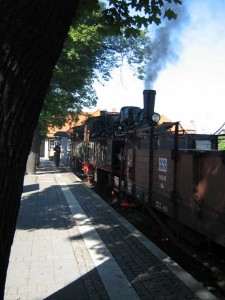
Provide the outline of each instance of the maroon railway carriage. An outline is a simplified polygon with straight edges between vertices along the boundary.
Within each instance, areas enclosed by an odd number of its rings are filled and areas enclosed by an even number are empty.
[[[189,228],[191,232],[195,232],[213,240],[225,247],[225,151],[218,150],[218,136],[214,135],[194,134],[188,134],[181,126],[179,122],[158,124],[157,114],[154,113],[155,91],[147,89],[144,93],[144,108],[132,107],[123,107],[119,115],[110,116],[106,113],[98,117],[89,119],[84,126],[83,139],[75,142],[73,149],[74,156],[82,162],[83,168],[93,183],[108,186],[116,193],[120,202],[134,203],[148,207],[161,216],[167,216],[167,224],[176,229],[180,228],[181,235],[184,228]]]
[[[118,184],[119,178],[114,177],[115,187],[121,186],[120,191],[127,200],[135,199],[137,203],[148,206],[168,216],[176,225],[185,225],[197,232],[221,244],[225,246],[225,151],[217,151],[217,136],[195,135],[182,134],[179,129],[179,123],[174,124],[170,124],[172,131],[168,129],[169,124],[163,125],[156,128],[149,127],[136,129],[128,132],[125,141],[125,149],[123,166],[124,173],[120,184]]]

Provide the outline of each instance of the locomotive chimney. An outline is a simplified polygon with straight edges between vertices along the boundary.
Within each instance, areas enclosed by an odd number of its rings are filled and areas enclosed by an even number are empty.
[[[156,91],[154,90],[145,90],[143,91],[144,109],[144,120],[148,122],[149,123],[153,114],[154,114],[155,99]]]

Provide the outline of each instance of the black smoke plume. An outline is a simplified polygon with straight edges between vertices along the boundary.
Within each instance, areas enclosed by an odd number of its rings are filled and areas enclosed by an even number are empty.
[[[182,5],[175,4],[172,8],[177,14],[176,20],[163,19],[162,23],[157,27],[151,29],[151,33],[152,37],[149,45],[152,53],[151,58],[147,64],[146,68],[145,89],[151,89],[156,81],[161,70],[165,69],[168,62],[174,62],[178,60],[179,56],[179,50],[181,46],[179,38],[182,32],[183,28],[187,25],[189,20],[189,16],[187,8],[187,2],[191,0],[184,0]]]

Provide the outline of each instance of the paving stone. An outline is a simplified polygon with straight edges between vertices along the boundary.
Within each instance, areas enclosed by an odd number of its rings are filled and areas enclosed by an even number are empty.
[[[25,176],[23,193],[17,227],[11,254],[5,293],[5,300],[36,300],[40,299],[53,300],[72,300],[76,299],[83,300],[110,300],[110,295],[113,300],[127,299],[131,300],[138,299],[159,300],[182,299],[197,299],[195,293],[190,289],[153,254],[149,247],[142,243],[143,237],[136,229],[134,234],[131,227],[98,196],[89,189],[73,174],[62,167],[57,171],[51,162],[42,160],[40,171],[34,176]],[[70,195],[72,201],[76,201],[83,213],[78,215],[77,211],[73,212],[66,195]],[[128,286],[124,289],[120,287],[122,280],[127,280]],[[111,283],[106,281],[115,273],[115,277]],[[134,291],[128,297],[124,291]],[[93,260],[92,252],[96,254],[97,260]],[[68,188],[71,194],[66,194]],[[101,242],[93,239],[100,238]],[[114,272],[118,267],[119,272]],[[75,295],[80,295],[77,299]]]

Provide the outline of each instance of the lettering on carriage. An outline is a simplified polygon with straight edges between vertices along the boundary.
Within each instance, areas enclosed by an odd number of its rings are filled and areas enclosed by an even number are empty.
[[[160,183],[160,188],[162,189],[166,188],[165,187],[163,183]]]
[[[166,174],[167,170],[167,158],[159,158],[159,171],[161,172],[165,172]]]
[[[166,213],[168,213],[169,210],[167,206],[165,204],[162,208],[162,210]]]
[[[168,206],[164,205],[159,201],[156,201],[155,203],[155,207],[160,210],[166,213],[170,212],[169,211],[169,210]]]
[[[161,210],[162,206],[160,201],[156,201],[155,203],[155,207]]]
[[[167,179],[166,175],[159,174],[159,180],[165,182],[167,181]]]

